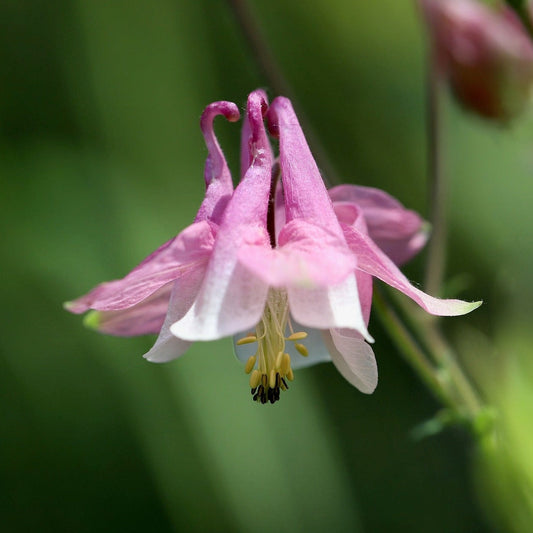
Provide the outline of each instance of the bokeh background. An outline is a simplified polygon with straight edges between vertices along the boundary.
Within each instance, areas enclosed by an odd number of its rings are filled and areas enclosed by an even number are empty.
[[[533,503],[531,318],[533,253],[532,228],[533,174],[531,115],[499,129],[465,114],[450,100],[445,105],[447,172],[450,178],[448,292],[467,299],[485,299],[484,307],[469,316],[445,322],[488,400],[499,408],[504,445],[497,449],[476,445],[465,431],[456,428],[418,442],[410,436],[414,427],[433,416],[439,407],[401,358],[374,317],[371,321],[381,381],[373,396],[360,395],[328,364],[298,372],[293,386],[278,404],[264,408],[250,401],[247,379],[232,353],[230,340],[196,344],[180,360],[160,366],[142,360],[154,338],[122,339],[101,336],[84,328],[80,318],[64,311],[61,303],[85,292],[100,281],[123,276],[146,255],[191,222],[202,198],[205,151],[198,117],[207,103],[225,98],[244,106],[248,92],[261,85],[276,96],[259,70],[227,3],[222,0],[4,0],[0,1],[0,245],[2,281],[0,288],[0,522],[5,532],[205,531],[228,532],[443,532],[528,531]],[[409,0],[354,1],[350,0],[253,0],[249,4],[292,90],[298,111],[302,113],[343,181],[383,188],[427,217],[425,109],[425,34],[414,3]],[[218,120],[215,129],[237,176],[239,126]],[[404,268],[411,280],[423,280],[424,253]]]

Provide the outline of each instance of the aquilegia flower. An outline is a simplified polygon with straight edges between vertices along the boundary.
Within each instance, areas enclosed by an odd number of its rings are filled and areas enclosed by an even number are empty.
[[[345,378],[363,392],[371,393],[377,385],[377,368],[367,327],[371,308],[373,275],[403,292],[430,313],[440,315],[466,314],[481,304],[433,298],[412,286],[395,265],[412,257],[426,242],[423,221],[381,190],[344,185],[327,192],[289,100],[278,96],[269,107],[263,90],[249,94],[241,144],[242,179],[233,192],[228,169],[211,127],[214,115],[223,114],[231,121],[238,117],[235,105],[221,101],[206,108],[201,123],[210,153],[206,166],[206,197],[193,225],[156,251],[123,279],[101,285],[66,307],[77,314],[93,308],[88,321],[100,331],[124,336],[160,332],[157,341],[145,356],[149,361],[164,362],[182,355],[193,341],[207,341],[234,335],[237,356],[245,362],[254,401],[275,403],[294,377],[293,369],[331,359]],[[264,122],[266,118],[271,135],[279,139],[279,162],[274,161]]]

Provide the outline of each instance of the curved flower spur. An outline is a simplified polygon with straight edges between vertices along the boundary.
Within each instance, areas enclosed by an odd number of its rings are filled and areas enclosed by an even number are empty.
[[[480,303],[436,299],[411,286],[394,263],[405,261],[423,247],[426,237],[421,218],[380,190],[342,185],[327,192],[289,100],[277,97],[269,108],[263,90],[249,95],[243,129],[241,160],[245,174],[232,195],[228,168],[212,132],[212,116],[222,114],[234,121],[236,108],[224,101],[210,105],[203,114],[202,123],[210,154],[206,166],[207,195],[193,225],[155,252],[124,279],[102,285],[66,307],[73,312],[82,312],[89,308],[100,310],[88,321],[98,329],[111,334],[134,335],[161,331],[153,348],[144,356],[151,361],[164,362],[180,356],[194,340],[209,341],[235,334],[236,352],[249,374],[253,400],[262,403],[275,403],[294,377],[293,369],[331,359],[345,378],[363,392],[371,393],[377,385],[377,367],[372,349],[366,341],[374,342],[367,330],[372,296],[372,275],[404,292],[431,314],[460,316],[476,308]],[[279,139],[279,165],[275,164],[263,120],[266,116],[271,134]]]

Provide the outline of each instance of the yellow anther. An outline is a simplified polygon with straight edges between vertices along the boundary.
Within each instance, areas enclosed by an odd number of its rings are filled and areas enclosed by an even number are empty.
[[[280,386],[281,390],[286,391],[288,387],[285,384],[283,380],[280,381]]]
[[[270,372],[269,381],[269,387],[273,389],[276,385],[276,373],[274,369],[273,368]]]
[[[304,339],[309,335],[305,332],[297,332],[292,334],[286,339],[289,341],[295,341]]]
[[[275,364],[275,368],[278,369],[282,368],[281,367],[283,357],[283,353],[284,352],[280,351],[277,356]]]
[[[249,358],[245,366],[245,373],[248,374],[251,372],[255,365],[256,361],[256,356],[254,355]]]
[[[236,345],[243,345],[252,343],[257,342],[257,336],[255,335],[249,335],[247,336],[242,338],[236,341]]]
[[[251,373],[250,378],[250,388],[255,389],[259,384],[260,383],[262,374],[259,370],[256,369]]]
[[[289,381],[293,381],[294,379],[294,374],[292,368],[290,368],[289,371],[286,376]]]
[[[284,353],[282,359],[282,361],[280,367],[281,373],[283,376],[286,375],[290,368],[290,356],[288,353]]]
[[[294,345],[296,349],[302,356],[307,357],[309,353],[308,350],[305,345],[299,343],[295,343],[295,345]]]

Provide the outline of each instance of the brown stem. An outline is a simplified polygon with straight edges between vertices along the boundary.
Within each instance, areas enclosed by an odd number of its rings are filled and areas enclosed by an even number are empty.
[[[275,59],[263,36],[258,24],[248,6],[246,0],[228,0],[232,12],[249,46],[262,75],[269,83],[272,89],[278,94],[290,96],[290,88],[288,82],[279,68]]]
[[[299,119],[313,153],[323,174],[323,178],[327,185],[341,182],[336,177],[334,168],[325,151],[305,116],[299,108],[289,83],[280,68],[265,38],[257,21],[249,7],[246,0],[227,0],[231,10],[248,44],[260,72],[276,95],[283,95],[291,99],[298,112]]]
[[[436,296],[440,294],[444,275],[446,255],[446,241],[447,237],[446,222],[447,185],[444,173],[443,140],[442,142],[443,133],[442,114],[440,96],[440,71],[436,56],[436,51],[432,50],[428,61],[427,90],[427,104],[428,168],[430,220],[432,227],[432,235],[428,245],[425,279],[425,291]]]

